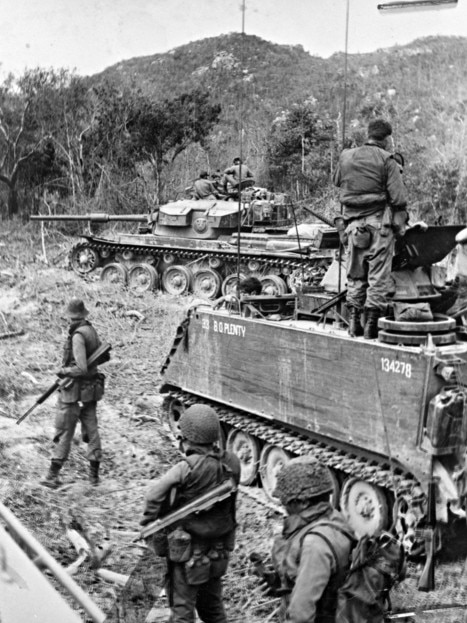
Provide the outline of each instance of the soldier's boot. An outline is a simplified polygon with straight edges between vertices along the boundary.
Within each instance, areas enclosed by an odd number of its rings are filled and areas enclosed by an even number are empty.
[[[44,480],[39,483],[52,489],[57,489],[61,484],[59,477],[59,473],[63,464],[63,460],[53,459],[52,458],[49,470]]]
[[[364,339],[376,339],[378,336],[378,320],[381,314],[379,309],[373,308],[367,308],[365,316],[366,320],[365,321],[364,331],[363,335]]]
[[[96,486],[99,484],[99,470],[100,462],[98,461],[90,461],[89,480],[91,485]]]
[[[351,337],[357,337],[362,336],[364,331],[360,321],[361,315],[361,309],[354,307],[349,307],[349,323],[348,332]]]

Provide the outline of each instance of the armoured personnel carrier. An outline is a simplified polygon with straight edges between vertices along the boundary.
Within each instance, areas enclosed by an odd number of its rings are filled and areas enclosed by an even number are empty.
[[[250,190],[242,192],[242,202],[219,200],[196,200],[186,199],[166,204],[150,215],[109,215],[105,214],[32,216],[30,220],[53,221],[87,221],[91,224],[101,224],[113,221],[135,221],[140,223],[138,233],[121,233],[103,236],[88,235],[71,249],[70,262],[75,273],[84,276],[100,267],[102,280],[122,283],[139,291],[153,290],[159,287],[171,294],[183,294],[191,292],[203,298],[214,299],[229,292],[237,280],[237,266],[240,259],[240,276],[256,275],[263,283],[263,291],[272,294],[284,294],[301,282],[304,266],[316,282],[320,281],[335,255],[338,244],[337,234],[333,228],[320,223],[310,228],[306,236],[290,236],[286,233],[293,221],[291,207],[284,195],[274,197],[265,191],[257,197]]]
[[[176,436],[178,419],[187,405],[201,401],[214,406],[222,423],[223,440],[240,458],[242,468],[241,483],[247,485],[259,482],[267,494],[272,497],[278,469],[293,456],[310,456],[327,466],[334,482],[334,498],[358,534],[373,533],[394,524],[408,551],[415,553],[423,546],[423,529],[427,523],[428,490],[435,492],[437,526],[448,526],[466,515],[467,481],[466,443],[467,437],[466,389],[467,379],[467,341],[459,321],[439,312],[454,301],[447,290],[436,284],[437,264],[456,246],[455,237],[462,227],[454,227],[430,228],[425,232],[410,230],[400,244],[394,263],[395,300],[409,304],[425,301],[438,310],[431,322],[397,322],[389,316],[380,320],[379,338],[373,341],[350,337],[336,305],[346,293],[332,296],[306,286],[296,295],[249,297],[226,309],[214,309],[203,303],[190,311],[181,326],[163,368],[164,417]]]

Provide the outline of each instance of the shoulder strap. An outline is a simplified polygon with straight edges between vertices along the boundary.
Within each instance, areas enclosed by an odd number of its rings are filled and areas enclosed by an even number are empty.
[[[328,537],[318,528],[329,528],[340,533],[350,541],[353,547],[356,541],[354,537],[344,528],[330,521],[320,521],[311,526],[307,526],[308,530],[303,535],[302,539],[309,534],[312,534],[318,536],[326,542],[333,556],[335,564],[336,572],[340,571],[339,560],[335,549],[329,537]]]

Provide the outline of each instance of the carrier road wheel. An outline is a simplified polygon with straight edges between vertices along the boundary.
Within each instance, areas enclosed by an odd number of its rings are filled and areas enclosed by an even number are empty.
[[[180,295],[188,293],[190,290],[192,282],[192,272],[188,267],[181,265],[173,265],[175,266],[170,266],[162,273],[162,286],[167,293],[174,295]]]
[[[277,446],[267,444],[262,450],[260,457],[260,475],[263,488],[267,496],[274,501],[278,500],[272,495],[276,485],[277,475],[281,469],[291,458],[291,454]]]
[[[262,293],[268,295],[275,296],[279,296],[287,293],[287,286],[284,280],[280,276],[269,274],[260,278],[262,286]]]
[[[138,292],[153,291],[158,285],[158,275],[156,269],[152,266],[148,264],[137,264],[131,268],[128,275],[128,284],[131,289]]]
[[[240,461],[241,471],[240,484],[245,485],[250,485],[256,478],[258,470],[260,451],[260,447],[258,439],[245,432],[233,428],[229,433],[227,439],[227,449],[237,455]]]
[[[100,264],[100,258],[97,251],[86,244],[78,244],[71,249],[70,256],[70,263],[73,270],[80,276],[90,273]]]
[[[170,398],[163,403],[163,413],[164,423],[168,428],[173,437],[177,440],[181,435],[179,421],[185,410],[183,403],[178,398]]]
[[[236,287],[238,282],[238,278],[237,273],[232,273],[225,278],[222,284],[222,293],[224,296],[228,294],[235,294]],[[244,273],[240,273],[240,282],[247,277]]]
[[[102,281],[115,284],[120,284],[124,287],[127,283],[128,277],[128,272],[125,266],[121,264],[116,263],[112,263],[103,267],[100,277]]]
[[[388,527],[389,520],[387,501],[384,493],[381,489],[367,482],[353,478],[349,478],[343,485],[340,501],[341,511],[354,531],[359,538],[364,535],[372,535]]]
[[[193,293],[203,298],[213,300],[218,297],[222,280],[219,274],[214,270],[207,268],[202,270],[201,270],[194,275],[193,282]]]

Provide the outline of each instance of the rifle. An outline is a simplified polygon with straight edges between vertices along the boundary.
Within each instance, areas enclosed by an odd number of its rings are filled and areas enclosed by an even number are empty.
[[[426,592],[434,590],[435,586],[435,576],[436,532],[436,481],[432,478],[428,485],[427,518],[427,527],[421,531],[421,535],[425,540],[426,559],[424,568],[420,577],[418,586],[418,590]]]
[[[20,424],[27,417],[41,404],[51,396],[57,389],[69,387],[72,383],[74,379],[67,378],[63,379],[57,379],[36,401],[27,411],[16,420],[16,424]],[[104,343],[91,354],[87,360],[87,366],[89,367],[98,365],[108,360],[107,356],[111,349],[111,345],[107,343]]]
[[[140,534],[134,541],[135,542],[155,534],[195,513],[209,509],[215,504],[226,499],[237,490],[233,481],[229,480],[217,486],[211,490],[169,514],[150,523],[141,529]]]

